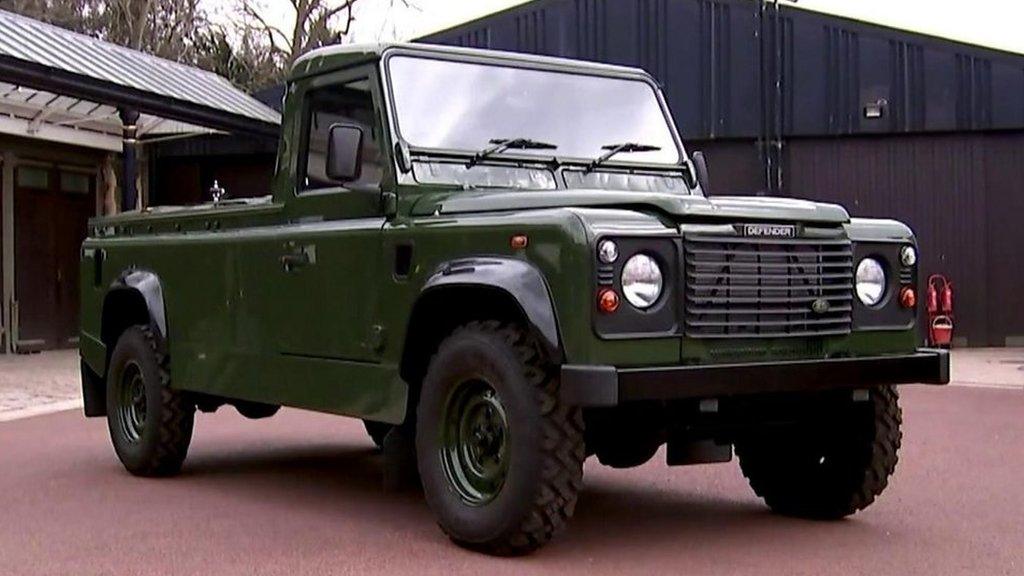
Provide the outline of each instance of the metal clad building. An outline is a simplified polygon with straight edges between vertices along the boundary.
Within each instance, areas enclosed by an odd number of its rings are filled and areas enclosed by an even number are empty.
[[[917,232],[922,249],[922,273],[947,273],[955,283],[956,337],[972,346],[1024,345],[1024,307],[1017,303],[1024,284],[1024,226],[1016,222],[1024,213],[1024,56],[783,6],[778,8],[753,0],[538,0],[426,37],[421,41],[580,58],[643,67],[663,83],[670,108],[689,147],[709,154],[713,194],[762,193],[804,197],[842,203],[856,216],[891,217],[908,222]]]

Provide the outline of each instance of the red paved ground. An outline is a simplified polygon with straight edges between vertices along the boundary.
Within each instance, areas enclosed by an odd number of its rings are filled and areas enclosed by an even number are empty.
[[[75,411],[0,424],[0,574],[355,574],[378,573],[443,574],[604,573],[685,574],[928,574],[1024,575],[1024,392],[1011,390],[904,388],[905,440],[900,466],[889,490],[873,507],[849,520],[833,523],[799,521],[770,515],[748,489],[735,464],[670,469],[659,461],[631,471],[617,471],[588,462],[586,485],[575,520],[563,537],[530,558],[495,559],[457,549],[442,536],[419,494],[385,494],[381,489],[381,465],[357,421],[288,410],[268,421],[246,421],[229,409],[200,417],[192,450],[182,476],[167,480],[137,480],[122,470],[109,446],[104,420],[85,420]]]

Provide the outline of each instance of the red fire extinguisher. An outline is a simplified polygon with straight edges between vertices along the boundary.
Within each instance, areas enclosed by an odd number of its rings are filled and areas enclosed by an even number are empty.
[[[943,277],[944,283],[940,297],[940,307],[943,314],[952,315],[953,311],[953,299],[952,284]]]
[[[931,345],[943,347],[947,347],[951,344],[953,328],[953,295],[952,284],[944,275],[934,274],[928,277],[926,301],[926,310],[928,314],[929,326],[929,341]]]
[[[926,310],[929,316],[930,317],[937,314],[939,309],[938,298],[938,293],[930,278],[927,289],[926,302]]]

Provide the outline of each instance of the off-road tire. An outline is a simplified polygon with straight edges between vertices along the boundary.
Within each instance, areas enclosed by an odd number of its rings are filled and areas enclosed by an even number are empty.
[[[120,461],[130,473],[140,476],[170,476],[179,472],[187,454],[193,432],[195,405],[189,401],[186,394],[171,388],[168,357],[159,351],[156,338],[148,326],[131,326],[121,334],[111,356],[106,382],[107,420],[113,446]],[[128,429],[122,404],[126,384],[124,380],[128,369],[139,375],[144,396],[144,422],[138,427],[136,439]]]
[[[493,321],[476,321],[458,328],[442,342],[429,364],[418,406],[416,443],[418,467],[426,499],[443,531],[456,543],[471,549],[497,555],[516,555],[528,553],[543,545],[564,529],[574,510],[581,487],[585,453],[581,409],[561,404],[558,393],[558,368],[547,362],[535,340],[518,325]],[[442,420],[451,392],[468,378],[481,378],[491,385],[508,419],[508,462],[504,483],[491,501],[474,505],[467,502],[446,476],[442,453]]]
[[[744,475],[757,495],[776,513],[803,518],[833,520],[853,514],[871,505],[884,490],[897,464],[900,445],[902,416],[896,389],[888,386],[871,389],[868,400],[859,402],[848,400],[827,402],[805,422],[793,426],[760,430],[736,443],[736,452]]]
[[[378,450],[384,449],[384,439],[393,427],[393,425],[385,423],[368,420],[363,420],[365,430]]]

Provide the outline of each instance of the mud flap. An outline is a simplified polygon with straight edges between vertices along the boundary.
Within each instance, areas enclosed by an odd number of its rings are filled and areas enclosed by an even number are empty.
[[[106,416],[106,388],[104,379],[97,374],[82,360],[80,363],[83,401],[84,407],[84,412],[86,417],[99,417]]]

